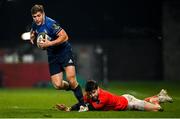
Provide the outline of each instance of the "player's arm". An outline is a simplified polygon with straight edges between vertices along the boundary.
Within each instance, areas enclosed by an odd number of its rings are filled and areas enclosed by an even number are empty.
[[[71,112],[72,111],[75,111],[76,109],[76,111],[80,109],[81,104],[78,103],[70,107]],[[97,110],[93,107],[94,106],[89,103],[86,103],[86,107],[87,106],[89,111]]]
[[[35,30],[34,32],[31,28],[30,35],[30,41],[33,45],[34,44],[35,36]]]
[[[55,107],[59,110],[64,111],[68,111],[66,112],[71,111],[70,107],[68,107],[64,104],[56,104],[56,106]]]
[[[30,35],[30,41],[33,45],[36,38],[36,34],[37,35],[35,31],[37,29],[35,27],[35,23],[33,22],[31,26]]]
[[[55,46],[60,44],[68,40],[68,36],[64,29],[61,29],[59,33],[57,34],[57,38],[55,40],[51,41],[51,45],[49,46]]]
[[[80,109],[81,104],[79,103],[77,103],[75,104],[70,107],[68,107],[64,104],[56,104],[56,108],[62,111],[76,111]]]
[[[46,48],[52,46],[56,46],[68,40],[68,36],[64,29],[62,29],[58,32],[57,37],[55,40],[50,41],[47,39],[42,40],[45,41],[40,45],[42,48]]]
[[[90,102],[86,94],[84,94],[83,99],[85,103],[86,106],[88,107],[89,111],[95,110],[95,109],[91,103]],[[80,108],[81,104],[79,103],[77,103],[73,105],[69,108],[71,111],[75,111],[80,110]]]

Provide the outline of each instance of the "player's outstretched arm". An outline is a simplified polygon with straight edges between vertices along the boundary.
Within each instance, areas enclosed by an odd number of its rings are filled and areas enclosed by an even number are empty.
[[[79,110],[81,105],[79,104],[81,103],[77,103],[77,104],[72,105],[74,106],[68,107],[64,104],[56,104],[55,106],[58,110],[65,111],[78,111]]]
[[[66,112],[71,111],[71,108],[66,106],[65,104],[56,104],[56,106],[55,107],[59,110],[64,111],[68,111]]]

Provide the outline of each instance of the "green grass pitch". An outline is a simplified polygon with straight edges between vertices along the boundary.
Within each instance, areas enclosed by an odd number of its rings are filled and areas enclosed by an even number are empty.
[[[156,112],[134,111],[96,111],[82,112],[80,113],[75,111],[71,112],[67,112],[59,111],[53,108],[55,104],[59,103],[63,103],[69,106],[77,102],[74,97],[72,92],[62,91],[56,90],[52,88],[41,89],[37,88],[31,89],[8,89],[4,88],[0,89],[0,118],[176,118],[180,118],[180,92],[179,94],[180,89],[179,82],[143,82],[137,81],[139,82],[113,82],[109,83],[108,87],[103,87],[110,91],[119,95],[127,93],[131,94],[138,98],[143,99],[148,96],[156,94],[163,88],[167,89],[169,94],[173,97],[174,101],[173,103],[169,103],[161,104],[165,111],[161,112]]]

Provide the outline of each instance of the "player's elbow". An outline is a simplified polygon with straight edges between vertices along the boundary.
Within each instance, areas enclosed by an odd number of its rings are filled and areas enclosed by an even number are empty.
[[[65,36],[65,40],[66,42],[69,38],[67,34]]]
[[[64,42],[68,40],[68,36],[67,35],[63,35],[62,37],[61,35],[61,42]]]
[[[63,88],[63,84],[61,83],[57,83],[53,84],[54,88],[58,90],[64,89]]]
[[[65,42],[66,41],[68,40],[68,36],[64,29],[63,29],[58,33],[59,37],[64,37],[62,38]]]

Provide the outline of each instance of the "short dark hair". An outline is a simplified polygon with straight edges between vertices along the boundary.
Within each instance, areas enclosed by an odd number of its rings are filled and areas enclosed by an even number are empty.
[[[43,5],[37,4],[35,4],[31,9],[31,13],[32,15],[37,13],[38,12],[44,13],[44,9]]]
[[[98,87],[98,85],[96,81],[94,80],[88,80],[86,83],[85,87],[85,91],[88,92],[90,92],[97,89]]]

